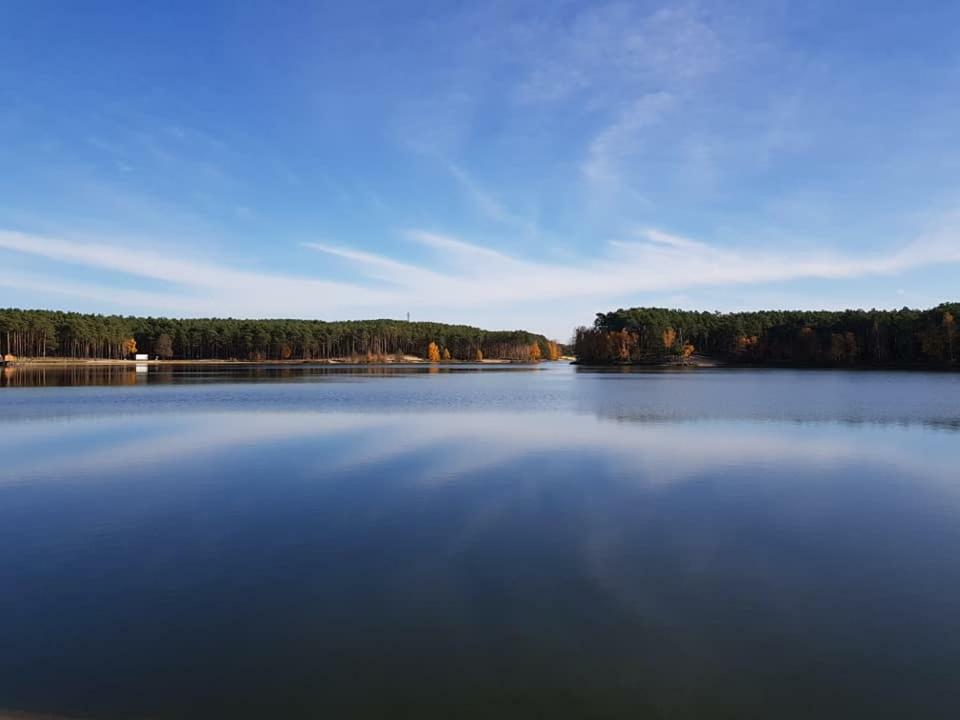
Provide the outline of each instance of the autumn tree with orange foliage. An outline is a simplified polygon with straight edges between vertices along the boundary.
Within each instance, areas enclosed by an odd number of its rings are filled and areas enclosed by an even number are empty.
[[[632,356],[632,351],[636,344],[633,334],[626,330],[622,330],[611,334],[610,340],[615,357],[618,361],[625,362],[630,360]]]
[[[481,349],[477,348],[475,352],[475,361],[480,362],[484,359],[484,357]]]
[[[665,328],[662,333],[662,341],[665,350],[669,351],[673,349],[676,343],[677,335],[676,330],[671,327]]]
[[[431,362],[439,362],[441,358],[440,350],[438,346],[435,342],[430,342],[427,349],[428,360]]]
[[[129,338],[124,340],[123,345],[123,350],[125,354],[129,355],[133,355],[137,353],[137,344],[134,338]]]
[[[558,360],[560,358],[561,354],[559,346],[557,342],[552,340],[547,342],[548,350],[548,356],[549,360],[554,361]]]
[[[450,352],[448,348],[444,348],[442,354],[442,358],[444,361],[448,361],[452,359],[451,353]]]
[[[532,361],[538,361],[541,359],[542,355],[539,343],[534,342],[530,345],[529,352],[529,359]]]

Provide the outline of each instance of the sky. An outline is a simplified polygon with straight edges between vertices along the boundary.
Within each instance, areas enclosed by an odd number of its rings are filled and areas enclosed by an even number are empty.
[[[526,328],[564,341],[598,312],[637,305],[709,310],[931,307],[960,295],[960,2],[594,2],[175,2],[157,3],[0,0],[0,305],[122,314],[343,319],[387,317],[465,323],[493,329]]]

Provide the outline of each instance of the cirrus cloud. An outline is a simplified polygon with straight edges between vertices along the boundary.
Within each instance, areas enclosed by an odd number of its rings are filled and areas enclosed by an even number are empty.
[[[714,245],[652,228],[639,228],[623,238],[607,242],[595,256],[562,263],[523,259],[452,236],[425,230],[409,230],[403,236],[430,253],[429,264],[396,260],[390,256],[327,243],[303,242],[303,249],[351,264],[358,279],[348,283],[301,275],[263,273],[189,257],[168,258],[157,252],[114,243],[91,243],[0,230],[0,252],[43,258],[46,271],[32,274],[0,272],[0,287],[37,290],[59,296],[132,305],[118,309],[187,315],[277,316],[335,318],[398,316],[402,309],[415,308],[422,316],[443,311],[477,317],[496,308],[517,308],[529,303],[588,299],[600,307],[616,298],[702,287],[724,287],[777,283],[799,279],[837,280],[875,275],[892,275],[923,266],[960,262],[960,248],[952,225],[948,224],[892,251],[853,255],[829,251],[797,251]],[[128,290],[72,280],[66,268],[76,265],[152,281],[150,290]]]

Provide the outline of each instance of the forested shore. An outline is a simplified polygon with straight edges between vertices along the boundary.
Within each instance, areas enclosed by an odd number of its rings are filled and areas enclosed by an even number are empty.
[[[559,358],[561,346],[543,336],[522,330],[490,331],[469,326],[385,319],[335,322],[283,319],[254,320],[205,318],[180,319],[90,314],[44,310],[0,309],[0,356],[7,354],[20,358],[127,359],[140,352],[153,358],[187,360],[243,360],[248,361],[345,359],[360,362],[380,362],[414,356],[431,361],[476,361],[488,358],[524,362]]]
[[[585,364],[685,364],[701,354],[728,364],[842,367],[880,367],[960,369],[960,339],[957,326],[960,304],[952,303],[929,309],[818,311],[763,311],[730,313],[685,311],[656,308],[633,308],[598,314],[593,326],[576,329],[575,352],[578,362]]]

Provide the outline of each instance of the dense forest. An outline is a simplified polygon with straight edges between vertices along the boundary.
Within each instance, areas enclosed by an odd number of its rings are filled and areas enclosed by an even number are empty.
[[[87,314],[41,310],[0,309],[0,355],[8,353],[18,357],[45,357],[123,359],[140,352],[163,359],[275,360],[348,358],[357,361],[381,361],[412,355],[435,361],[451,360],[474,361],[486,358],[525,361],[558,358],[561,347],[543,336],[523,331],[488,331],[468,326],[394,320],[377,320],[332,322],[300,320],[180,319]]]
[[[716,313],[647,308],[633,308],[598,314],[592,328],[581,327],[576,330],[575,353],[579,362],[596,364],[681,362],[697,353],[733,363],[832,366],[921,367],[960,368],[960,334],[957,326],[960,304],[943,304],[930,310],[915,310],[779,311]]]

